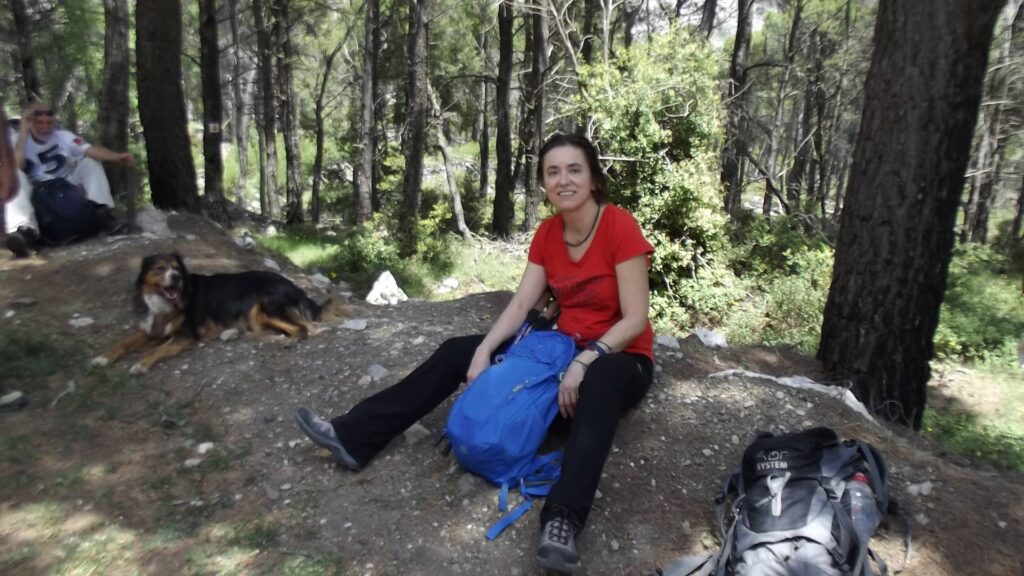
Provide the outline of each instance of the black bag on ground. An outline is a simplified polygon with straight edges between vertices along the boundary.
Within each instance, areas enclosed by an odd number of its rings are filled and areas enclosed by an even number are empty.
[[[855,440],[840,441],[832,429],[815,428],[787,435],[760,434],[745,450],[740,468],[727,477],[716,499],[716,511],[722,544],[720,551],[710,555],[683,558],[654,572],[662,576],[875,576],[870,560],[875,560],[880,575],[889,574],[885,563],[868,548],[868,540],[893,505],[888,496],[888,471],[880,454],[870,444]],[[732,510],[727,528],[726,505]],[[909,557],[909,538],[906,552]]]
[[[96,203],[88,200],[83,189],[62,178],[52,180],[38,183],[33,186],[31,201],[39,227],[41,239],[44,244],[59,246],[94,236],[102,229]]]

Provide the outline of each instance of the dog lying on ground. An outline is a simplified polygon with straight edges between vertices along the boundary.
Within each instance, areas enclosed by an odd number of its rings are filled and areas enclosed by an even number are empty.
[[[140,324],[140,331],[124,339],[107,352],[93,359],[92,364],[105,365],[114,362],[124,355],[158,341],[164,341],[131,368],[133,374],[145,373],[160,361],[179,354],[196,341],[211,338],[230,328],[245,329],[255,333],[271,330],[293,337],[303,338],[316,331],[312,323],[320,320],[327,308],[337,309],[330,300],[322,306],[313,301],[305,292],[285,277],[272,272],[258,271],[204,275],[189,273],[180,254],[154,254],[144,258],[136,282],[136,305],[145,315]]]

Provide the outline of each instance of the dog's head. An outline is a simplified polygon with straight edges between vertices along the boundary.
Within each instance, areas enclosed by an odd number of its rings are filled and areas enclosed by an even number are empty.
[[[144,258],[136,282],[137,303],[143,308],[155,312],[161,311],[183,310],[186,304],[187,284],[189,280],[189,274],[180,255],[176,253],[151,255]]]

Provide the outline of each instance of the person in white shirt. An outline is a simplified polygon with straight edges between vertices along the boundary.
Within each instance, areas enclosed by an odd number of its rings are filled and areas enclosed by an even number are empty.
[[[93,211],[100,230],[114,233],[120,228],[111,211],[114,201],[101,162],[113,162],[127,166],[134,166],[134,158],[129,152],[116,152],[98,145],[92,145],[71,132],[57,128],[52,108],[42,103],[33,103],[22,114],[20,129],[17,133],[10,131],[14,146],[15,163],[19,168],[19,189],[5,206],[6,245],[16,257],[26,257],[39,241],[60,244],[66,242],[67,238],[47,238],[47,225],[40,227],[36,212],[38,198],[32,199],[42,190],[60,189],[62,193],[78,193],[74,189],[82,190],[88,202],[85,209]]]

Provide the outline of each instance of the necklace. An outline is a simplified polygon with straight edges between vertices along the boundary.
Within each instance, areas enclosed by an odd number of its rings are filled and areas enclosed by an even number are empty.
[[[598,205],[595,217],[589,230],[583,238],[577,242],[570,242],[567,237],[564,219],[563,220],[563,239],[566,245],[574,248],[583,245],[591,236],[596,228],[601,212],[601,206]]]

